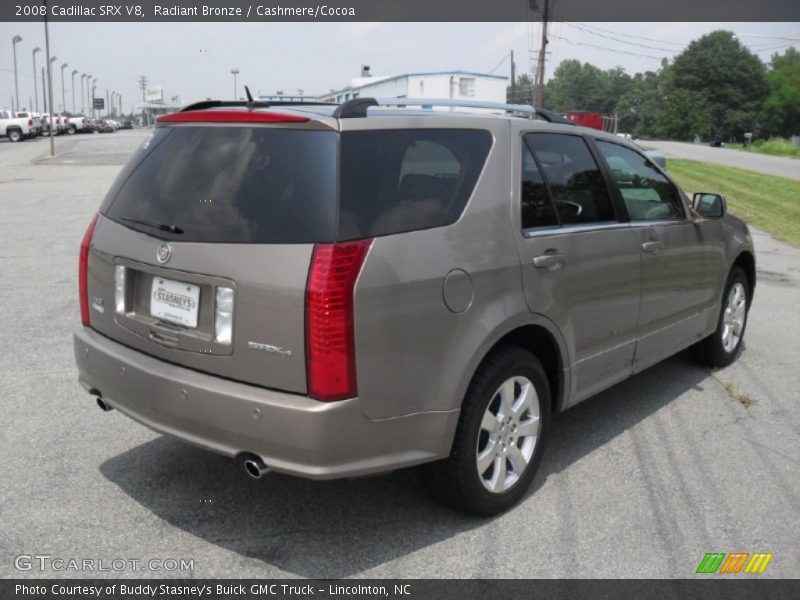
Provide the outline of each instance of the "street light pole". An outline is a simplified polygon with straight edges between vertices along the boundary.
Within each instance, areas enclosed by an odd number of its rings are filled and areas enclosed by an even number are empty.
[[[92,114],[93,118],[97,118],[97,115],[95,113],[94,104],[94,100],[96,92],[96,86],[97,78],[94,78],[91,93]]]
[[[61,113],[66,112],[65,97],[64,69],[69,65],[67,63],[63,63],[61,67],[62,90],[62,106]]]
[[[86,86],[87,112],[88,113],[93,111],[91,99],[90,95],[91,91],[90,88],[92,75],[87,73]]]
[[[12,39],[13,56],[14,66],[14,73],[15,95],[16,109],[18,112],[20,108],[19,104],[18,85],[17,71],[16,48],[16,44],[21,41],[22,41],[22,37],[16,34]]]
[[[49,115],[50,126],[49,130],[50,152],[50,156],[55,156],[54,147],[54,139],[55,137],[53,111],[52,69],[51,66],[56,57],[50,57],[49,38],[49,29],[47,16],[47,12],[45,12],[44,22],[45,34],[45,48],[47,60],[47,77],[48,95],[50,107]],[[45,0],[45,10],[48,11],[47,4]]]
[[[42,51],[40,47],[35,47],[32,52],[33,60],[33,71],[34,87],[34,91],[35,111],[38,112],[38,88],[36,66],[36,54]]]
[[[75,91],[75,76],[78,72],[78,70],[73,70],[72,73],[71,85],[72,101],[73,107],[72,116],[75,116],[76,112]]]
[[[47,67],[47,80],[48,94],[50,109],[48,114],[52,114],[55,113],[55,106],[53,101],[54,95],[52,89],[52,65],[57,61],[57,57],[53,55],[49,60]]]
[[[234,67],[230,71],[233,76],[234,80],[234,95],[233,99],[236,100],[237,98],[237,76],[240,72],[239,69]]]
[[[81,114],[85,115],[85,106],[84,104],[85,100],[84,85],[84,81],[86,77],[86,73],[82,73],[81,76]]]

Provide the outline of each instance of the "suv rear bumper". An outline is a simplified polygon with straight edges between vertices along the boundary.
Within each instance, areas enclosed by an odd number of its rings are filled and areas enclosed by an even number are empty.
[[[370,420],[363,415],[361,404],[365,401],[357,398],[333,403],[318,402],[305,396],[281,392],[232,381],[168,363],[122,345],[85,326],[74,334],[74,350],[81,385],[124,414],[158,432],[170,435],[200,447],[231,457],[255,453],[273,470],[316,479],[349,477],[387,471],[448,456],[458,418],[458,411],[421,413],[388,419]]]

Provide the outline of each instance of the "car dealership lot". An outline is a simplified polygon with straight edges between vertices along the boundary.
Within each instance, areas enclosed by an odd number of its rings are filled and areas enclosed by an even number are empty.
[[[116,412],[102,413],[77,383],[70,332],[80,324],[77,297],[77,252],[83,232],[119,168],[149,130],[56,139],[56,158],[45,158],[50,142],[0,143],[0,323],[2,371],[0,394],[0,576],[60,576],[63,571],[16,571],[13,559],[20,554],[98,560],[193,559],[194,571],[144,572],[130,568],[101,575],[227,577],[313,576],[318,577],[691,577],[705,552],[771,552],[775,555],[763,576],[795,576],[800,570],[800,399],[796,365],[800,363],[800,319],[800,251],[757,234],[758,283],[742,356],[733,366],[712,374],[681,354],[554,418],[549,445],[532,490],[520,505],[498,518],[482,520],[453,513],[431,501],[413,470],[358,480],[312,482],[274,474],[256,482],[245,476],[241,465],[150,432]]]

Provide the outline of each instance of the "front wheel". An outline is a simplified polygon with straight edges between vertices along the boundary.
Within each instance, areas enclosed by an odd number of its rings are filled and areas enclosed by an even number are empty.
[[[450,457],[423,467],[425,480],[433,496],[442,503],[458,510],[481,516],[490,516],[505,511],[519,501],[532,482],[541,458],[551,405],[548,380],[538,359],[528,351],[515,346],[503,346],[492,352],[479,367],[466,393]]]
[[[67,134],[70,135],[74,135],[76,132],[76,128],[74,125],[70,125],[67,130]]]
[[[692,349],[695,357],[701,363],[714,367],[724,367],[730,365],[737,357],[740,351],[746,327],[750,300],[750,286],[744,271],[738,267],[734,267],[730,272],[723,296],[722,305],[717,328],[714,333],[697,343]]]

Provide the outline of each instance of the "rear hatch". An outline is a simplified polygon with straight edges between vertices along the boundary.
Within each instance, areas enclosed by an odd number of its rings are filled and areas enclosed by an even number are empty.
[[[215,117],[194,122],[190,115],[179,113],[178,122],[156,127],[120,174],[103,203],[91,242],[87,281],[90,325],[121,343],[173,363],[237,380],[291,392],[306,393],[305,332],[305,292],[315,243],[333,242],[336,221],[337,132],[319,121],[255,111],[243,119],[241,110],[225,123],[222,111],[203,111]]]

